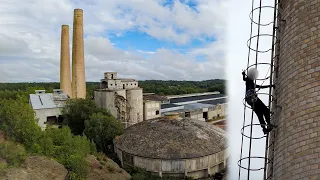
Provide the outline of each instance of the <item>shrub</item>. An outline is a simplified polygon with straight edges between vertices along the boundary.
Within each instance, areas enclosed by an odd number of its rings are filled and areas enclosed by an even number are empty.
[[[9,166],[16,167],[20,166],[20,164],[24,162],[26,157],[26,153],[25,148],[21,145],[20,144],[8,141],[0,144],[0,157],[1,157],[6,160]]]

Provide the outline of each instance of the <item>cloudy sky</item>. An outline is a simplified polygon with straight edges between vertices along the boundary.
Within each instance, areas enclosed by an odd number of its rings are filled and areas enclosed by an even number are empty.
[[[103,76],[103,72],[110,71],[118,71],[120,76],[136,78],[140,80],[149,79],[156,79],[199,80],[219,78],[225,78],[224,72],[225,60],[225,38],[227,1],[217,0],[83,0],[79,1],[71,0],[0,0],[0,82],[39,81],[59,81],[60,43],[61,24],[66,24],[70,26],[70,39],[72,39],[72,31],[73,9],[78,8],[84,9],[85,57],[86,75],[87,81],[99,81]]]

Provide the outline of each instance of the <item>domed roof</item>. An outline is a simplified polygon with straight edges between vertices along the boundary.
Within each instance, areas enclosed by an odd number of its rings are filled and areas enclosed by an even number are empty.
[[[217,153],[226,149],[228,145],[227,142],[226,132],[211,124],[197,120],[193,120],[188,118],[177,120],[169,120],[166,116],[154,119],[143,121],[127,128],[124,133],[124,134],[114,139],[115,147],[130,154],[142,157],[166,159],[177,159],[201,157]]]

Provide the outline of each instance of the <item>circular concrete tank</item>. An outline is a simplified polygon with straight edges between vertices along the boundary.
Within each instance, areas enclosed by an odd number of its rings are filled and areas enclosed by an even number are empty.
[[[210,124],[200,121],[189,119],[175,118],[171,113],[170,118],[164,117],[143,121],[126,129],[123,135],[115,138],[114,143],[115,151],[123,166],[138,167],[162,176],[170,175],[171,176],[187,176],[195,178],[199,178],[214,174],[222,170],[226,167],[226,159],[228,158],[227,147],[228,147],[226,135],[224,131]]]
[[[280,54],[278,62],[275,62],[276,68],[278,68],[276,80],[276,99],[278,107],[276,112],[274,122],[277,128],[273,131],[271,137],[275,132],[274,147],[273,175],[272,173],[273,180],[288,179],[292,180],[311,179],[320,179],[320,143],[319,139],[320,131],[319,132],[320,118],[320,56],[320,13],[319,9],[320,5],[320,1],[314,0],[280,0],[280,5],[279,12],[281,16],[280,33],[277,39],[280,40]]]

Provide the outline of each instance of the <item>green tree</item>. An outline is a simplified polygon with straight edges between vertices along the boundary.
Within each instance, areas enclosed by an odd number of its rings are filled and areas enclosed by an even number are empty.
[[[0,128],[11,138],[25,145],[27,149],[31,148],[35,142],[39,142],[38,141],[42,133],[40,128],[35,120],[35,116],[34,112],[29,105],[25,103],[18,100],[14,100],[10,99],[11,100],[0,100]]]
[[[85,127],[84,134],[90,139],[94,141],[97,146],[97,149],[106,153],[108,152],[108,145],[112,145],[113,142],[112,142],[115,137],[122,134],[123,132],[123,127],[121,122],[117,120],[112,116],[108,116],[103,114],[104,113],[95,113],[90,116],[88,120],[85,121]]]
[[[67,104],[63,110],[62,113],[65,119],[65,123],[70,127],[72,133],[76,135],[80,135],[82,134],[85,127],[84,126],[84,121],[88,119],[93,113],[97,113],[100,112],[106,115],[110,115],[110,113],[106,110],[99,108],[96,106],[94,101],[89,99],[71,99],[69,100],[68,100]]]

